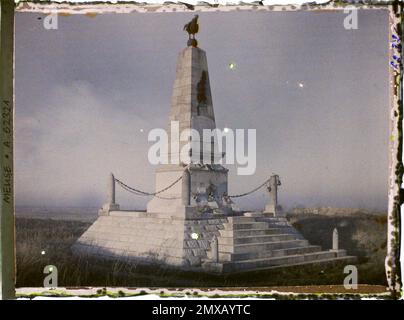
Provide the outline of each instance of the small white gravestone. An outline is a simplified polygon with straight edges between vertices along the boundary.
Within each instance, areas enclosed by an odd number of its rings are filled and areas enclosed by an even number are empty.
[[[336,251],[339,250],[339,243],[338,232],[337,228],[334,228],[333,232],[332,241],[332,250]]]

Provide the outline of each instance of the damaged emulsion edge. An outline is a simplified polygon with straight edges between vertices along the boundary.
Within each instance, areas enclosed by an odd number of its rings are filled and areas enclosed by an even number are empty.
[[[389,61],[393,60],[393,55],[400,58],[396,68],[389,64],[390,71],[389,104],[390,113],[389,126],[389,170],[387,252],[385,267],[387,280],[391,296],[366,294],[334,294],[330,293],[316,294],[289,293],[256,291],[253,288],[230,293],[216,288],[194,291],[193,295],[197,297],[244,297],[248,296],[266,298],[322,298],[326,299],[342,297],[358,298],[362,297],[385,298],[397,298],[401,296],[400,242],[401,232],[401,206],[403,199],[401,188],[404,167],[402,162],[403,146],[402,121],[403,119],[401,41],[396,49],[392,45],[392,39],[402,39],[402,4],[398,1],[366,1],[361,4],[357,4],[339,1],[332,1],[321,4],[314,3],[298,5],[263,5],[259,2],[248,4],[221,5],[205,3],[196,6],[192,5],[167,3],[154,5],[127,1],[115,3],[109,2],[76,2],[62,1],[58,2],[38,1],[19,1],[15,6],[16,12],[33,12],[50,13],[53,9],[64,15],[81,14],[92,16],[101,13],[160,12],[215,11],[233,11],[238,10],[261,11],[307,11],[334,10],[353,5],[359,9],[389,9]],[[0,298],[15,298],[14,213],[13,185],[9,183],[13,176],[13,126],[14,104],[13,18],[13,0],[1,0],[2,15],[0,21],[1,25],[0,48],[1,59],[0,92],[2,106],[1,139],[1,164],[3,172],[1,176],[2,194],[0,228]],[[104,288],[97,290],[95,294],[82,295],[70,294],[68,289],[50,291],[46,289],[38,288],[38,293],[18,294],[19,297],[51,296],[68,296],[95,297],[107,295],[111,297],[136,296],[156,292],[156,288],[135,293],[129,289],[123,289],[115,293]],[[182,294],[173,288],[166,288],[158,294],[163,297],[182,297],[188,295],[187,290]]]

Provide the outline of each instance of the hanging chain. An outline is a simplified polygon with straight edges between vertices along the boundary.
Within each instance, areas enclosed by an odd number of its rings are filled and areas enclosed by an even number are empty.
[[[153,193],[146,192],[129,186],[124,183],[118,179],[114,178],[117,183],[125,190],[136,195],[141,196],[154,196],[161,199],[171,200],[175,199],[179,199],[182,197],[167,197],[159,196],[157,195],[165,191],[166,191],[172,187],[182,179],[182,176],[181,176],[171,184],[163,189]]]
[[[176,184],[182,179],[182,174],[179,178],[172,183],[166,187],[158,191],[153,193],[142,191],[138,189],[129,186],[118,179],[114,178],[117,183],[125,190],[136,195],[141,196],[154,196],[161,199],[165,199],[170,200],[175,199],[179,199],[182,197],[167,197],[159,196],[157,195],[166,191],[172,187]],[[226,197],[231,198],[237,198],[249,195],[257,191],[267,184],[268,184],[271,179],[272,178],[269,178],[263,183],[257,187],[250,191],[242,194],[233,195],[229,195]]]
[[[267,184],[267,182],[268,184],[271,178],[267,179],[266,181],[256,188],[248,192],[242,194],[234,195],[230,195],[227,197],[232,198],[236,198],[245,196],[253,193],[257,191]]]

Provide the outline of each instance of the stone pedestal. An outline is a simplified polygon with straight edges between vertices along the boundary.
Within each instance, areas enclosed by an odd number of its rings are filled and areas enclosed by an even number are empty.
[[[191,165],[186,168],[179,168],[175,169],[169,166],[161,168],[156,172],[156,190],[161,190],[175,181],[182,175],[184,175],[184,171],[188,171],[189,175],[189,180],[184,184],[184,176],[181,181],[168,190],[157,195],[147,204],[147,212],[152,213],[164,213],[170,216],[179,218],[190,219],[211,216],[213,217],[216,213],[226,214],[229,210],[229,206],[226,202],[225,196],[227,195],[227,169],[220,166],[215,167],[204,165]]]

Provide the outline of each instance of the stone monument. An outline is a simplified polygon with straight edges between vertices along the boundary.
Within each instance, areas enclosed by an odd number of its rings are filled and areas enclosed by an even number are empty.
[[[321,247],[310,245],[281,213],[277,197],[280,180],[278,175],[273,175],[268,181],[267,187],[270,194],[270,202],[263,212],[243,212],[237,209],[228,194],[228,170],[221,165],[215,163],[215,159],[222,156],[216,152],[214,141],[190,139],[192,143],[185,161],[181,155],[183,148],[190,141],[180,141],[176,144],[169,144],[166,162],[158,166],[155,177],[155,192],[151,193],[142,192],[128,186],[110,174],[108,178],[108,199],[99,212],[99,217],[78,240],[72,249],[76,252],[117,259],[123,259],[176,267],[184,271],[188,269],[211,272],[235,272],[341,260],[348,261],[354,258],[346,255],[345,251],[334,246],[333,250],[322,251]],[[199,29],[197,15],[184,28],[189,34],[187,45],[178,55],[177,64],[168,125],[170,135],[172,126],[176,126],[179,131],[196,130],[202,138],[202,129],[216,129],[206,53],[198,45],[195,35]],[[144,195],[154,195],[147,205],[147,211],[127,211],[121,210],[115,199],[115,187],[117,182],[125,190]]]

